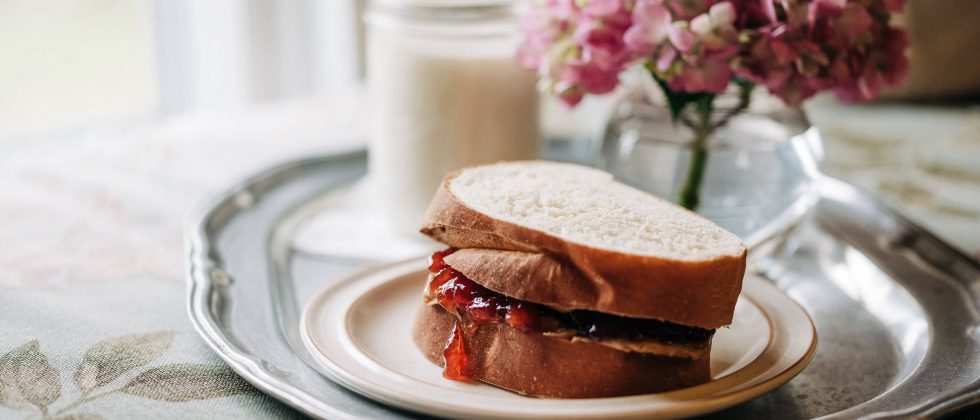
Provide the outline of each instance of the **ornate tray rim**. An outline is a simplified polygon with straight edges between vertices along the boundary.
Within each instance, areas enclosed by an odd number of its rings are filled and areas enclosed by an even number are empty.
[[[192,215],[185,231],[184,243],[188,286],[188,314],[192,324],[203,340],[237,373],[261,391],[310,416],[323,418],[354,419],[358,417],[328,405],[306,391],[292,387],[274,375],[262,365],[262,361],[231,341],[219,327],[209,312],[208,294],[212,285],[212,271],[220,266],[211,256],[213,247],[208,232],[208,226],[223,213],[251,202],[259,192],[255,187],[261,185],[269,189],[274,187],[272,179],[282,177],[283,173],[297,171],[303,167],[329,161],[366,156],[366,151],[361,149],[316,157],[309,157],[277,164],[249,176],[222,191],[205,198]]]

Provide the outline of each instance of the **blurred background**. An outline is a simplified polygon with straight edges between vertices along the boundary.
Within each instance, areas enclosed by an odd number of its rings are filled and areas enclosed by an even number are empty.
[[[357,17],[360,3],[352,1],[167,1],[133,0],[29,1],[5,0],[0,5],[0,138],[9,141],[103,124],[153,120],[184,113],[231,109],[253,104],[332,94],[354,88],[364,70],[358,43],[362,38]]]
[[[0,152],[7,155],[28,146],[85,141],[97,150],[100,142],[130,142],[154,153],[167,154],[166,142],[192,143],[198,139],[215,140],[190,154],[213,156],[252,144],[277,143],[269,160],[363,141],[365,53],[364,0],[210,0],[0,0]],[[819,98],[806,106],[811,119],[822,131],[826,148],[824,171],[881,192],[906,213],[972,255],[980,253],[980,147],[980,54],[976,54],[976,42],[980,37],[980,3],[970,0],[912,1],[902,19],[912,32],[912,73],[907,85],[873,106],[844,107],[830,98]],[[617,99],[615,95],[591,100],[568,112],[551,100],[542,100],[543,135],[593,140],[601,130],[610,106]],[[209,177],[207,165],[196,176]],[[254,167],[257,160],[241,167]]]

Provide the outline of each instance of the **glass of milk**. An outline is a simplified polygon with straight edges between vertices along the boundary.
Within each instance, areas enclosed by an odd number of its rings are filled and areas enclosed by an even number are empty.
[[[514,0],[372,0],[366,15],[368,31],[368,83],[371,96],[369,159],[370,176],[388,220],[397,231],[416,233],[429,202],[443,177],[452,170],[468,165],[506,160],[536,158],[539,146],[538,103],[534,73],[518,68],[513,58],[520,38],[517,26]]]

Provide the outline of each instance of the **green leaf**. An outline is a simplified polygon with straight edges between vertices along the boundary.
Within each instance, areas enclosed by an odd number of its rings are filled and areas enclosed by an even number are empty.
[[[40,352],[39,342],[34,340],[5,354],[0,360],[0,405],[15,409],[23,409],[33,407],[44,408],[59,398],[61,393],[61,381],[60,372],[51,366],[46,356]]]
[[[121,391],[125,393],[151,399],[174,402],[208,399],[255,392],[254,388],[245,382],[226,366],[221,366],[198,364],[172,364],[150,369],[142,373],[128,383]]]
[[[170,346],[174,336],[174,332],[158,332],[149,334],[130,335],[104,340],[91,347],[85,354],[74,375],[74,382],[84,393],[93,389],[110,383],[126,372],[150,362],[162,355]]]
[[[741,94],[748,97],[751,93],[755,87],[755,85],[753,82],[743,79],[739,77],[735,77],[732,79],[732,83],[736,84],[740,89]]]
[[[696,93],[680,92],[676,92],[671,89],[666,81],[657,76],[651,72],[651,75],[660,87],[664,94],[674,123],[678,121],[686,107],[692,103],[706,103],[710,105],[716,94],[702,92]]]

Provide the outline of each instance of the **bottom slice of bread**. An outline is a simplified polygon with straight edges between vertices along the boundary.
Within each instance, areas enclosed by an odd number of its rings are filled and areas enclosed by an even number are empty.
[[[539,333],[526,333],[502,323],[481,323],[472,328],[462,328],[463,343],[469,358],[467,370],[468,377],[525,395],[554,398],[592,398],[622,396],[661,392],[697,385],[710,380],[709,356],[691,360],[620,351],[606,346],[587,342],[574,342],[563,338],[547,336]],[[456,317],[439,306],[425,305],[417,317],[413,333],[416,344],[430,361],[444,367],[443,351],[454,329]]]

